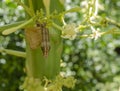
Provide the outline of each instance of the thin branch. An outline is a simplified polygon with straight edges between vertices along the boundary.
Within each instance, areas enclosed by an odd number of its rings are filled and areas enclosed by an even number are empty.
[[[25,58],[26,58],[26,53],[24,52],[22,52],[14,50],[1,48],[0,51],[1,53],[4,52],[8,54],[20,57]]]
[[[107,17],[106,16],[106,20],[107,22],[116,26],[119,28],[120,28],[120,23],[114,20],[110,19]]]
[[[33,16],[31,12],[31,9],[24,4],[19,0],[14,0],[18,3],[17,4],[22,6],[28,14],[32,17]]]
[[[32,1],[33,0],[29,0],[29,4],[32,15],[36,14],[34,12]]]
[[[53,27],[54,27],[62,31],[64,29],[62,27],[54,23],[52,23]]]

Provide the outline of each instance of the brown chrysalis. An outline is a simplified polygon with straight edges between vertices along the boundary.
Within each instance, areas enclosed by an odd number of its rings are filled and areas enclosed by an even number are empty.
[[[32,28],[27,28],[25,32],[26,38],[30,46],[30,48],[34,50],[35,49],[39,47],[41,43],[41,32],[39,28],[37,27],[30,27]]]

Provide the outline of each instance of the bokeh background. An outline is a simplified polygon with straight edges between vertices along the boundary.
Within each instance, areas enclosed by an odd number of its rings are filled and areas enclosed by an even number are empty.
[[[64,46],[62,55],[61,72],[64,74],[69,75],[73,75],[77,80],[77,82],[74,89],[63,88],[63,91],[120,91],[120,35],[107,34],[107,35],[102,36],[96,40],[89,38],[76,38],[76,39],[71,41],[71,40],[64,39],[63,42],[64,42]],[[25,61],[24,59],[6,54],[7,53],[0,53],[0,91],[20,91],[19,86],[23,83],[25,75],[24,71]],[[22,7],[16,5],[13,0],[0,0],[0,26],[18,21],[24,20],[25,15],[24,11]],[[110,19],[114,19],[115,21],[120,22],[120,0],[99,0],[99,12],[98,14],[103,17],[109,17]],[[4,48],[17,50],[21,51],[25,51],[25,43],[24,38],[23,31],[18,31],[8,36],[4,36],[0,33],[0,48],[4,47]],[[86,2],[90,0],[66,0],[65,7],[66,10],[76,6],[80,6],[81,7],[81,11],[77,13],[71,13],[66,15],[64,20],[68,23],[75,22],[73,23],[79,24],[83,19],[84,21],[84,12],[86,8]],[[106,24],[106,26],[100,28],[101,31],[105,31],[110,30],[110,29],[116,27],[110,24]],[[87,29],[83,31],[85,32],[89,32],[89,28],[87,31]]]

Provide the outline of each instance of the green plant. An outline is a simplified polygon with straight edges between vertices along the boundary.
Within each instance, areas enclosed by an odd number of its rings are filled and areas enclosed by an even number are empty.
[[[87,37],[94,38],[95,40],[102,36],[102,35],[111,33],[118,34],[119,34],[119,31],[113,31],[117,29],[115,28],[114,28],[106,32],[100,32],[98,27],[107,25],[106,24],[106,22],[111,23],[116,26],[120,27],[120,24],[112,20],[105,17],[105,18],[98,16],[98,7],[97,9],[98,0],[90,0],[88,3],[88,8],[86,8],[86,11],[84,15],[86,17],[80,25],[72,24],[66,24],[64,20],[64,14],[74,12],[78,12],[82,9],[78,7],[74,8],[73,8],[67,11],[63,11],[63,5],[60,1],[52,0],[49,2],[48,0],[40,1],[39,0],[35,2],[36,1],[29,0],[24,3],[26,4],[24,4],[19,0],[15,0],[17,3],[23,6],[26,12],[26,16],[27,20],[23,22],[19,22],[18,24],[6,26],[1,27],[1,30],[4,36],[14,32],[19,29],[23,28],[25,29],[26,49],[26,53],[8,50],[9,49],[1,49],[1,52],[4,52],[18,56],[26,58],[26,66],[25,71],[26,69],[27,76],[23,85],[21,88],[26,89],[33,91],[43,90],[48,89],[48,91],[61,91],[62,86],[73,87],[75,82],[74,78],[69,77],[64,79],[63,78],[62,76],[57,76],[60,72],[60,62],[62,50],[62,38],[60,37],[67,38],[72,40],[78,37]],[[82,32],[85,28],[89,28],[93,31],[92,32],[91,34],[85,34],[78,36],[77,35],[78,32]],[[73,84],[68,85],[69,81],[70,80]],[[54,5],[55,2],[58,6],[56,8]],[[42,40],[47,37],[48,37],[50,38]],[[31,84],[35,82],[35,85]],[[42,33],[44,32],[44,31],[48,33]],[[45,35],[46,36],[42,37],[41,36]],[[48,78],[49,79],[51,80],[49,82]],[[53,9],[57,8],[56,9],[56,10]],[[48,30],[49,31],[49,35],[48,32]]]

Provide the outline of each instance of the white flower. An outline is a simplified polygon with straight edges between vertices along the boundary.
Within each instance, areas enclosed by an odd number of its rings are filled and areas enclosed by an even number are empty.
[[[100,36],[101,38],[101,32],[100,34],[99,29],[92,31],[93,32],[91,36],[91,38],[97,40]]]
[[[76,26],[73,22],[72,24],[68,24],[63,27],[64,31],[63,29],[61,37],[70,39],[71,40],[75,39],[77,35],[77,31]]]

